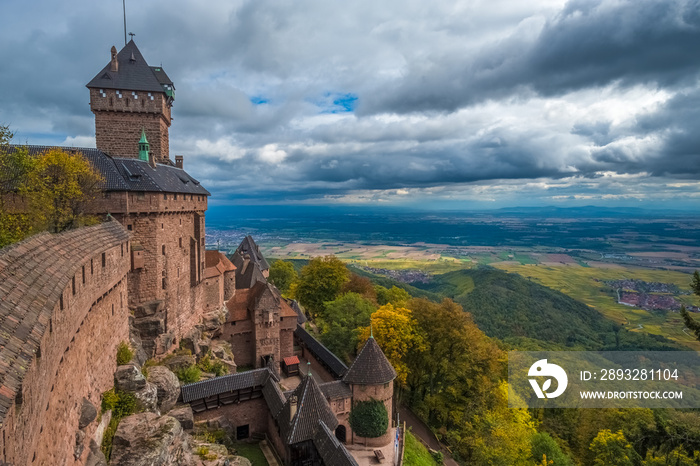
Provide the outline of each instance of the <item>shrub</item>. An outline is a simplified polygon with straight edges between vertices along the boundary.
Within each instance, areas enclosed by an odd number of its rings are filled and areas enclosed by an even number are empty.
[[[354,432],[361,437],[372,438],[380,437],[387,432],[388,426],[388,413],[386,407],[383,402],[374,400],[362,401],[355,404],[352,408],[349,418],[350,425]]]
[[[180,381],[184,384],[193,383],[199,381],[201,376],[201,371],[195,364],[186,368],[176,371],[176,375]]]
[[[112,411],[112,417],[109,424],[105,430],[101,447],[101,449],[108,461],[110,459],[112,448],[112,441],[117,429],[119,423],[122,418],[135,413],[137,409],[137,400],[133,394],[121,391],[117,391],[113,388],[108,391],[103,393],[101,407],[103,412],[110,410]]]
[[[133,358],[134,354],[127,342],[122,341],[119,345],[117,349],[117,365],[121,365],[128,364]]]
[[[213,358],[209,353],[202,357],[197,365],[202,371],[206,372],[213,373],[217,376],[224,375],[228,373],[228,369],[222,362],[215,358]]]

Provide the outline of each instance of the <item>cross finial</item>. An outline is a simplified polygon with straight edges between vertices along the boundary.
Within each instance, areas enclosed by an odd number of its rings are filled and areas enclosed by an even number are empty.
[[[136,34],[131,32],[127,34],[130,36],[131,40],[133,40],[133,38],[135,35]]]

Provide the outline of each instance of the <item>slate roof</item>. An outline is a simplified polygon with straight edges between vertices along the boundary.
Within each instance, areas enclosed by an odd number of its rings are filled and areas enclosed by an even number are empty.
[[[217,377],[207,380],[184,385],[181,388],[182,399],[185,403],[233,391],[259,386],[263,386],[271,376],[268,367],[254,370]]]
[[[314,445],[319,453],[325,465],[330,466],[358,466],[357,462],[347,450],[337,439],[333,433],[323,421],[319,421],[313,440]]]
[[[277,383],[276,383],[271,376],[262,388],[263,395],[271,414],[274,419],[277,419],[283,408],[286,401]]]
[[[323,362],[330,370],[335,377],[341,377],[348,371],[348,367],[334,354],[304,329],[302,325],[297,325],[295,332],[295,334],[317,358]]]
[[[108,191],[160,192],[205,195],[211,195],[199,182],[182,169],[168,164],[156,164],[156,169],[152,168],[148,162],[132,158],[122,158],[112,157],[95,148],[84,148],[28,145],[20,147],[27,147],[30,155],[38,155],[48,150],[57,148],[72,153],[81,153],[102,176],[104,180],[101,189]],[[10,149],[16,149],[21,146],[11,145]]]
[[[386,357],[374,338],[370,337],[365,344],[349,369],[343,378],[343,381],[350,384],[371,385],[377,385],[390,382],[396,378],[397,374],[393,367]]]
[[[352,392],[349,386],[345,382],[341,381],[326,382],[328,383],[319,384],[319,387],[325,395],[327,399],[332,400],[343,399],[352,397]]]
[[[261,253],[258,246],[250,235],[247,235],[242,241],[237,249],[234,253],[232,259],[235,266],[240,268],[243,263],[245,256],[249,254],[251,262],[256,263],[262,271],[269,270],[269,264]]]
[[[258,283],[266,283],[267,281],[262,272],[258,264],[251,261],[246,265],[245,265],[243,260],[236,260],[237,255],[235,254],[230,258],[236,269],[236,289],[242,289],[253,288]]]
[[[63,292],[86,259],[128,240],[130,235],[117,221],[109,221],[99,225],[73,230],[55,235],[44,233],[33,236],[26,240],[0,250],[0,338],[0,428],[8,411],[14,402],[17,391],[48,327],[52,313]]]
[[[117,55],[118,69],[115,73],[111,71],[111,61],[85,86],[89,88],[97,88],[123,90],[138,91],[165,92],[163,85],[175,86],[161,67],[150,67],[145,60],[135,43],[132,39]]]
[[[297,322],[298,324],[302,324],[306,322],[307,320],[305,313],[303,309],[298,302],[298,301],[290,299],[286,299],[287,302],[297,315]]]
[[[293,392],[293,396],[288,398],[282,411],[282,417],[279,421],[285,444],[290,445],[313,439],[319,420],[323,422],[332,429],[337,428],[338,422],[322,391],[312,376],[308,375],[302,377],[302,381]],[[297,412],[287,426],[283,421],[289,418],[291,401],[294,395],[297,400]]]

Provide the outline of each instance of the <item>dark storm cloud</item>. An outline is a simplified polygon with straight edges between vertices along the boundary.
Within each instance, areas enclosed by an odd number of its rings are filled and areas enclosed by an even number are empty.
[[[700,87],[679,92],[653,113],[639,117],[636,123],[629,131],[633,136],[658,139],[658,149],[640,154],[623,150],[625,146],[610,148],[602,147],[593,158],[604,165],[603,169],[612,169],[621,173],[632,173],[647,172],[654,176],[673,176],[679,178],[699,179],[700,175],[700,132],[697,127],[700,120]]]
[[[476,54],[441,54],[438,50],[423,62],[409,64],[403,76],[363,101],[360,110],[369,113],[377,112],[450,111],[488,99],[496,99],[533,92],[545,96],[558,95],[578,89],[617,83],[621,86],[653,83],[659,86],[672,86],[692,82],[698,75],[700,57],[694,44],[700,43],[700,0],[650,0],[613,2],[598,0],[571,0],[558,15],[548,20],[534,39],[518,33],[482,49]]]
[[[359,0],[341,5],[323,0],[302,0],[292,3],[263,0],[212,0],[205,4],[188,0],[154,0],[127,3],[129,29],[146,59],[153,65],[162,64],[177,86],[171,133],[171,154],[185,154],[186,169],[201,180],[218,198],[257,201],[340,199],[366,192],[373,201],[380,191],[420,196],[431,190],[457,196],[467,185],[517,199],[552,190],[543,179],[557,182],[556,196],[608,194],[641,196],[670,179],[693,180],[700,174],[698,123],[699,119],[700,0],[613,1],[502,0],[497,2],[393,0]],[[95,133],[85,85],[109,60],[109,47],[122,45],[121,2],[27,0],[8,4],[3,11],[11,19],[0,32],[0,124],[9,123],[29,143],[89,144]]]

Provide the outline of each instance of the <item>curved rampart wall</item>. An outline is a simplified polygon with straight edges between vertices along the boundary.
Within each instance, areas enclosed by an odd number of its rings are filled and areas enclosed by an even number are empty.
[[[30,465],[82,465],[87,458],[89,442],[95,433],[97,422],[93,421],[78,435],[78,426],[83,397],[99,408],[101,393],[113,386],[113,374],[116,368],[116,348],[120,341],[128,341],[128,302],[126,276],[130,266],[129,234],[117,221],[110,221],[97,226],[78,229],[57,235],[41,234],[0,251],[0,459],[17,466]],[[74,456],[76,445],[85,447],[78,457]]]

